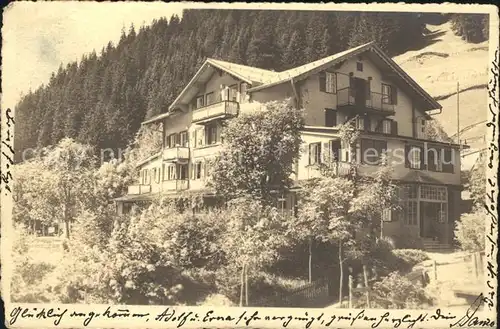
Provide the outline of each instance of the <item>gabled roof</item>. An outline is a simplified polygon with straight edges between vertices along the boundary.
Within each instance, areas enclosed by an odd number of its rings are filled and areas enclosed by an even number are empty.
[[[203,83],[208,81],[214,72],[218,69],[224,71],[237,78],[252,85],[261,84],[269,77],[274,76],[275,72],[248,66],[208,58],[181,92],[169,107],[169,110],[172,110],[180,104],[182,104],[184,99],[187,99],[191,97],[185,97],[193,88],[197,82]]]
[[[441,105],[430,95],[424,90],[386,54],[373,42],[365,44],[324,58],[295,68],[278,73],[274,79],[270,79],[267,83],[251,88],[247,91],[251,92],[261,90],[267,88],[293,80],[298,81],[306,78],[311,75],[324,70],[331,66],[344,61],[355,56],[368,52],[375,55],[371,59],[378,59],[379,66],[384,66],[390,71],[395,73],[395,77],[397,77],[401,80],[415,93],[425,100],[427,110],[440,109]]]
[[[186,104],[186,101],[195,95],[197,91],[196,82],[204,83],[209,80],[213,73],[218,69],[226,72],[240,80],[250,84],[253,86],[247,91],[252,92],[260,90],[291,81],[299,81],[306,78],[311,75],[324,70],[331,66],[344,61],[357,55],[368,52],[373,60],[377,60],[377,64],[384,67],[387,71],[391,71],[406,86],[408,90],[418,95],[423,102],[425,110],[441,109],[440,104],[424,90],[403,70],[373,42],[370,42],[344,51],[304,65],[281,72],[277,72],[239,64],[208,58],[203,64],[169,107],[167,113],[161,114],[142,123],[149,124],[168,117],[170,112],[181,105]]]
[[[255,91],[263,89],[286,82],[290,81],[292,79],[297,80],[300,76],[308,73],[320,67],[326,66],[330,66],[334,61],[338,61],[343,60],[348,56],[352,56],[356,54],[361,50],[365,50],[369,46],[373,44],[371,42],[327,57],[308,63],[304,65],[290,69],[285,71],[279,72],[272,78],[268,79],[265,84],[251,88],[249,91]]]
[[[270,79],[274,78],[278,73],[273,71],[248,66],[209,58],[207,61],[211,63],[228,72],[232,72],[233,74],[237,74],[250,80],[253,85],[266,83]]]

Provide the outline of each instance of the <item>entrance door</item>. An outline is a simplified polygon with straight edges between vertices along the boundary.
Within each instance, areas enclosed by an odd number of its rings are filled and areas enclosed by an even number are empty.
[[[433,202],[429,202],[421,201],[420,204],[420,236],[424,238],[439,238],[438,225],[440,207],[440,203]]]
[[[366,92],[367,84],[365,80],[360,78],[353,78],[353,92],[355,100],[355,104],[361,106],[366,106]]]

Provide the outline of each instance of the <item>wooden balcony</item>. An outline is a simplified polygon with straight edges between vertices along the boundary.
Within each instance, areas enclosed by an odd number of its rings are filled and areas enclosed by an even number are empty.
[[[164,161],[181,162],[189,161],[190,151],[188,147],[175,146],[177,147],[170,148],[166,148],[163,150],[163,154],[162,156]]]
[[[189,180],[185,179],[178,179],[174,180],[162,181],[162,191],[181,191],[185,190],[189,188]]]
[[[347,176],[356,174],[356,168],[353,164],[349,162],[339,161],[334,161],[334,162],[323,164],[323,166],[328,167],[332,174],[336,176]],[[308,165],[307,168],[307,179],[322,177],[322,173],[320,169],[320,165]]]
[[[238,102],[230,101],[224,101],[216,103],[196,109],[193,112],[192,123],[202,124],[207,123],[217,119],[225,119],[233,117],[238,114],[239,104]]]
[[[370,113],[384,115],[394,115],[395,111],[395,105],[386,103],[382,94],[375,92],[370,92],[360,97],[358,96],[353,88],[348,87],[338,90],[337,91],[337,109],[340,110],[344,109],[355,112],[366,113]]]
[[[142,194],[151,193],[151,185],[145,185],[139,184],[141,185],[134,185],[128,186],[128,194],[131,195],[138,195]]]

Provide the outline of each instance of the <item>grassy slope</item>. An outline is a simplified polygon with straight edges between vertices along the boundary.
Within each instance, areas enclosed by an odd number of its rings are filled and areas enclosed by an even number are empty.
[[[429,32],[427,45],[416,51],[409,51],[393,59],[428,92],[439,101],[443,108],[442,114],[435,116],[449,136],[454,135],[457,131],[457,117],[456,113],[457,103],[456,90],[458,81],[460,85],[460,127],[464,128],[469,125],[483,121],[487,119],[487,92],[486,85],[488,81],[487,67],[488,59],[488,42],[477,44],[466,43],[452,33],[450,22],[440,25],[427,25]],[[461,140],[465,139],[472,149],[479,149],[487,145],[482,138],[473,139],[484,135],[486,130],[485,124],[481,124],[461,134]],[[473,162],[476,156],[470,156],[463,159],[463,167],[468,168]]]

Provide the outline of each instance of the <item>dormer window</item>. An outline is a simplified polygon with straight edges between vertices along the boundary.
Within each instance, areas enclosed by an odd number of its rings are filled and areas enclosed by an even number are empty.
[[[363,63],[359,62],[358,61],[356,65],[357,67],[357,71],[358,71],[362,72],[363,70]]]

